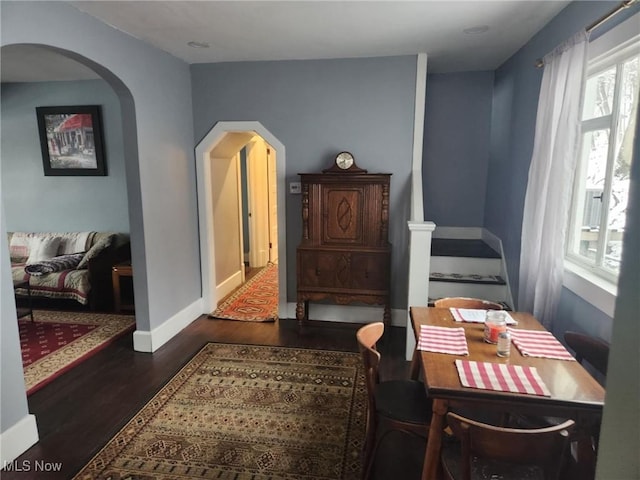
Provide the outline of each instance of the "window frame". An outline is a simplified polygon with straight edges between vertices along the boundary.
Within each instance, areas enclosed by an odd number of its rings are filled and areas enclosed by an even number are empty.
[[[573,228],[576,215],[583,209],[579,204],[585,200],[572,193],[571,208],[569,213],[567,226],[568,234],[565,244],[565,269],[564,286],[578,295],[605,313],[613,317],[617,292],[618,275],[596,263],[603,258],[605,250],[606,232],[599,239],[599,247],[595,265],[570,250],[572,242]],[[640,36],[637,30],[637,23],[640,18],[639,13],[590,42],[588,65],[585,70],[585,80],[616,65],[618,69],[622,61],[640,53]],[[619,85],[623,77],[617,74],[612,112],[607,116],[581,120],[581,140],[584,133],[601,129],[609,129],[609,152],[613,151],[616,145],[615,138],[616,131],[612,128],[619,110]],[[600,232],[609,212],[609,199],[611,188],[611,162],[615,162],[615,156],[609,154],[607,160],[607,179],[602,197],[606,199],[607,215],[603,215],[600,222]],[[586,167],[586,162],[581,162],[581,151],[578,159],[573,186],[574,194],[578,189],[580,176]],[[584,97],[580,103],[584,104]]]

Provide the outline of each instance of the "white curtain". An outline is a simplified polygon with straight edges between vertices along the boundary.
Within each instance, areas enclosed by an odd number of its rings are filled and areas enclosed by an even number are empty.
[[[588,35],[584,30],[576,35],[544,57],[544,70],[538,106],[534,144],[525,199],[522,229],[518,310],[530,312],[546,326],[550,327],[558,305],[562,286],[565,235],[580,138],[580,111],[583,80],[587,55]]]

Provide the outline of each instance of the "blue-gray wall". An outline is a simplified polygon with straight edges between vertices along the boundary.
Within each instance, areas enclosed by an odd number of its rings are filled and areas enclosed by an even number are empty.
[[[133,263],[137,329],[135,337],[149,349],[154,349],[175,333],[175,325],[186,324],[201,313],[201,291],[200,270],[190,73],[186,63],[107,25],[63,2],[17,2],[3,1],[2,6],[0,37],[2,46],[21,44],[44,45],[92,67],[116,92],[120,101]],[[25,396],[24,381],[18,369],[8,369],[4,364],[0,374],[3,395],[0,410],[2,434],[8,429],[10,420],[25,417],[28,412],[20,406]],[[10,281],[10,270],[3,258],[0,271],[2,285]],[[2,305],[10,305],[12,292],[2,289]],[[15,312],[6,315],[3,309],[1,322],[15,322]],[[3,221],[0,235],[6,235]],[[17,337],[14,343],[19,352]],[[3,336],[3,362],[5,357]]]
[[[534,139],[538,100],[543,70],[534,66],[536,59],[541,58],[575,33],[610,11],[615,4],[611,2],[574,2],[567,7],[517,53],[495,72],[495,78],[491,130],[491,143],[484,226],[502,239],[514,298],[517,298],[519,274],[520,242],[523,206]],[[612,319],[584,300],[565,289],[562,295],[556,333],[560,334],[569,327],[609,339]],[[639,10],[637,6],[620,14],[597,32],[592,37],[613,26]]]
[[[2,45],[25,43],[51,45],[93,62],[119,94],[123,116],[125,162],[136,275],[136,300],[145,297],[137,314],[139,329],[154,330],[200,297],[200,289],[193,147],[218,120],[258,120],[287,147],[287,182],[297,180],[297,172],[319,171],[329,165],[333,154],[342,149],[353,151],[359,164],[373,172],[393,172],[391,194],[391,240],[394,244],[394,306],[404,307],[406,286],[406,220],[408,216],[408,184],[411,167],[415,65],[415,56],[371,59],[193,65],[190,69],[181,61],[117,31],[67,5],[54,2],[2,2]],[[522,208],[532,146],[541,73],[532,63],[574,33],[613,7],[616,2],[575,2],[495,73],[484,218],[484,226],[500,237],[505,244],[511,279],[517,282]],[[637,377],[638,342],[624,331],[637,332],[638,276],[622,286],[627,307],[616,314],[612,355],[616,360],[609,372],[607,405],[634,407],[633,416],[622,437],[602,438],[600,458],[611,459],[617,442],[637,448],[637,390],[625,396],[616,388],[629,372]],[[3,433],[27,414],[22,374],[15,364],[19,356],[16,332],[7,322],[15,322],[10,290],[2,287],[2,384],[1,429]],[[295,293],[293,252],[300,237],[300,196],[287,196],[289,300]],[[602,316],[576,296],[563,295],[563,306],[580,325],[598,322]],[[9,267],[5,257],[0,265],[3,285],[8,285]],[[615,461],[600,476],[607,479],[632,477],[607,475],[616,471]],[[457,74],[450,77],[465,85],[475,74]],[[630,242],[625,237],[625,245],[638,246],[637,230]],[[481,108],[468,108],[481,122]],[[625,262],[630,256],[625,249],[623,271],[631,270]],[[463,216],[450,222],[477,220]],[[626,340],[617,347],[616,335]],[[629,435],[629,427],[634,427],[635,439]],[[452,187],[447,196],[457,194]],[[616,464],[630,463],[626,458]]]
[[[490,71],[427,75],[423,159],[423,183],[425,219],[432,221],[438,226],[463,227],[480,227],[484,226],[485,202],[485,192],[489,158],[492,98],[494,74]]]
[[[542,71],[534,67],[536,59],[541,58],[582,28],[586,27],[616,6],[620,2],[573,2],[558,15],[517,53],[495,72],[495,77],[491,127],[491,144],[485,212],[485,227],[502,239],[514,294],[517,298],[522,213],[535,132],[535,124]],[[615,321],[583,299],[565,288],[562,293],[557,319],[554,325],[554,332],[560,339],[564,330],[569,328],[589,333],[610,340],[612,344],[607,382],[607,394],[599,453],[597,478],[604,480],[624,480],[640,478],[638,453],[639,445],[639,353],[638,324],[640,308],[640,290],[638,253],[640,249],[638,225],[639,194],[630,201],[630,214],[635,216],[628,221],[615,316]],[[640,10],[639,4],[621,13],[592,35],[592,39]],[[635,167],[638,167],[640,137],[636,129]],[[640,168],[636,168],[631,180],[637,193]]]
[[[2,183],[2,200],[5,208],[6,226],[9,231],[106,231],[129,232],[129,222],[122,131],[122,122],[119,101],[113,90],[103,79],[77,82],[47,82],[3,84],[1,90],[1,107],[2,129],[0,159],[0,179]],[[44,176],[35,108],[41,106],[64,106],[68,105],[97,105],[101,107],[106,162],[108,175],[103,177],[87,176]]]
[[[219,121],[258,121],[285,145],[286,151],[286,182],[299,181],[298,173],[319,172],[330,166],[336,153],[346,149],[353,153],[357,164],[371,173],[392,173],[390,193],[390,240],[393,244],[392,303],[393,308],[406,308],[407,248],[407,228],[409,196],[408,184],[411,172],[416,66],[416,56],[365,59],[199,64],[191,65],[195,138],[196,144]],[[287,241],[287,295],[289,301],[295,301],[295,249],[301,238],[301,196],[287,194],[286,209]]]
[[[11,274],[9,256],[5,254],[0,256],[0,271],[4,274],[0,284],[0,294],[2,298],[0,305],[0,361],[2,366],[0,378],[0,432],[5,432],[19,422],[23,421],[28,412],[28,407],[26,398],[24,377],[16,312],[14,293],[9,281],[5,281],[6,273]],[[0,237],[0,250],[8,252],[8,245],[7,236],[3,234]],[[4,233],[4,208],[0,204],[0,231]]]
[[[201,295],[199,268],[199,250],[193,142],[193,119],[191,113],[191,89],[189,67],[186,63],[103,23],[63,2],[2,2],[2,45],[28,44],[43,45],[89,66],[101,76],[118,95],[122,117],[121,125],[124,150],[136,303],[136,319],[139,331],[150,332],[198,301]]]

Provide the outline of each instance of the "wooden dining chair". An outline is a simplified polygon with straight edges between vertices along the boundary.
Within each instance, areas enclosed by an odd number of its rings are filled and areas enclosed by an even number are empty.
[[[446,297],[434,301],[434,306],[438,308],[460,308],[473,309],[496,310],[502,310],[505,308],[502,304],[482,299],[466,297]]]
[[[448,480],[482,480],[496,478],[503,480],[558,480],[563,469],[570,434],[575,424],[571,419],[561,424],[539,429],[520,429],[499,427],[475,421],[450,412],[447,415],[447,422],[458,442],[449,441],[442,444],[441,463],[443,472]]]
[[[376,322],[361,327],[357,332],[356,336],[364,365],[368,402],[366,420],[366,433],[363,451],[363,476],[365,480],[370,477],[372,468],[377,450],[386,433],[395,430],[422,437],[427,439],[432,409],[431,403],[428,399],[424,385],[420,382],[409,380],[394,380],[380,381],[379,372],[381,356],[376,347],[384,332],[384,323]]]
[[[564,339],[567,344],[575,353],[576,360],[581,363],[586,360],[590,364],[599,372],[606,377],[608,364],[608,360],[610,345],[603,340],[581,333],[570,331],[564,332]]]

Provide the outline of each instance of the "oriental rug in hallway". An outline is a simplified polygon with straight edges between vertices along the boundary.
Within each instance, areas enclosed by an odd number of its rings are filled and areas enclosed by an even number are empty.
[[[100,478],[133,478],[249,480],[318,480],[325,479],[355,480],[361,478],[360,454],[364,439],[366,402],[366,391],[360,354],[280,347],[209,343],[158,392],[74,478],[85,480]]]
[[[34,318],[33,322],[27,317],[18,321],[25,383],[28,395],[33,393],[76,365],[99,351],[134,328],[136,319],[132,316],[78,312],[45,311],[37,310],[33,312]]]
[[[208,317],[212,318],[243,321],[262,322],[271,322],[277,320],[278,310],[278,264],[269,264],[241,286],[218,306]]]

